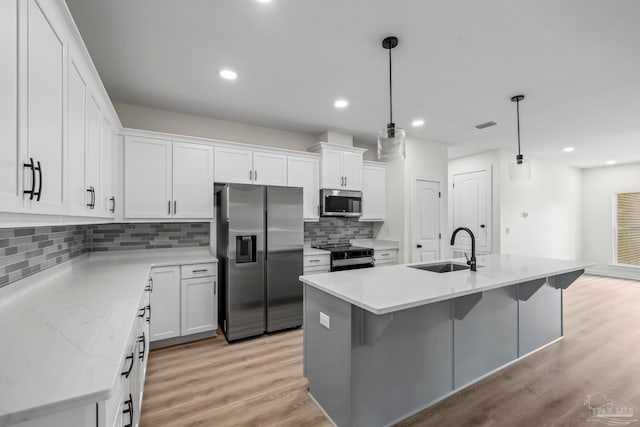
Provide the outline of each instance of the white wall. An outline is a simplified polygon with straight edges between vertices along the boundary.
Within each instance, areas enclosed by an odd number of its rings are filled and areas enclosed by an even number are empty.
[[[640,192],[640,164],[616,166],[587,169],[583,171],[583,197],[584,215],[583,224],[584,246],[583,257],[585,261],[593,262],[597,265],[589,271],[595,273],[640,279],[640,270],[630,268],[611,266],[613,259],[613,193],[634,192]]]
[[[582,173],[580,169],[541,159],[531,159],[532,180],[510,181],[508,173],[509,163],[516,158],[514,154],[501,150],[500,181],[500,191],[501,253],[575,260],[581,259],[582,247]],[[523,213],[529,214],[525,219]],[[507,235],[506,228],[510,230]]]
[[[449,194],[452,190],[451,183],[453,183],[453,175],[463,173],[481,170],[485,169],[490,171],[491,183],[490,187],[492,204],[491,209],[492,214],[490,235],[491,237],[491,253],[500,253],[500,181],[499,177],[500,171],[500,163],[501,159],[499,149],[451,160],[449,162],[449,168],[448,175],[449,185],[447,193]],[[449,223],[448,236],[453,232],[452,228],[453,220],[453,199],[449,196],[449,214],[448,219]]]

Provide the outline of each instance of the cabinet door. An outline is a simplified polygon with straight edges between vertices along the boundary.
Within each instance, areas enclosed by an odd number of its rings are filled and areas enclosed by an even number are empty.
[[[171,204],[172,196],[171,191],[172,169],[172,143],[168,141],[148,138],[127,137],[125,143],[125,176],[124,180],[125,190],[125,218],[167,218],[171,217],[172,208]]]
[[[101,167],[100,160],[100,155],[102,115],[99,105],[92,95],[88,93],[87,100],[87,131],[85,168],[86,186],[93,189],[95,194],[90,195],[89,203],[95,205],[89,211],[91,215],[97,215],[100,211],[100,197],[98,197],[101,191],[100,186],[100,171]]]
[[[348,190],[353,190],[358,191],[362,190],[362,178],[363,158],[362,154],[359,153],[343,152],[343,174],[345,178],[345,183],[344,188]]]
[[[112,196],[112,150],[113,132],[111,127],[107,120],[103,118],[102,122],[99,155],[100,165],[99,184],[97,189],[96,200],[100,200],[96,204],[95,212],[104,217],[114,216],[111,210],[112,204],[110,200]]]
[[[23,160],[33,158],[35,162],[40,162],[41,172],[37,174],[35,188],[41,190],[39,202],[34,200],[29,203],[31,210],[39,213],[56,214],[65,213],[64,194],[63,160],[66,153],[63,134],[63,81],[65,61],[63,39],[58,28],[53,28],[56,22],[53,16],[46,16],[37,0],[30,0],[26,2],[27,10],[26,71],[26,83],[23,115],[26,119],[26,154]],[[31,186],[31,173],[25,168],[26,185]]]
[[[150,340],[153,341],[175,337],[180,335],[180,311],[181,307],[180,300],[181,296],[180,283],[180,270],[178,266],[171,267],[152,268],[151,275],[153,283],[153,290],[150,296],[151,315],[150,334]]]
[[[384,221],[385,217],[385,206],[386,200],[385,196],[386,184],[385,176],[386,172],[384,167],[370,166],[363,166],[362,201],[362,212],[361,221]]]
[[[182,280],[181,335],[186,335],[215,330],[217,327],[217,277],[207,277],[203,278],[187,279]]]
[[[328,189],[344,189],[343,173],[343,169],[342,165],[343,161],[343,152],[336,150],[325,149],[322,151],[321,174],[321,188]]]
[[[173,147],[173,198],[174,204],[173,217],[178,218],[213,218],[213,184],[214,180],[213,157],[213,147],[204,145],[174,142]]]
[[[254,177],[253,182],[260,185],[270,185],[287,186],[287,156],[285,155],[262,152],[253,152],[253,173]]]
[[[287,176],[288,178],[287,185],[290,187],[303,187],[303,216],[305,221],[317,221],[319,218],[319,160],[311,158],[288,156]]]
[[[19,179],[22,169],[22,157],[19,152],[19,146],[17,128],[17,95],[18,27],[17,0],[1,0],[0,5],[0,58],[3,58],[0,62],[0,211],[12,211],[19,210],[22,206],[22,190]]]
[[[87,203],[88,199],[85,184],[85,176],[86,110],[86,83],[73,57],[69,62],[68,75],[68,101],[67,105],[68,111],[68,150],[67,154],[68,211],[70,215],[86,215],[88,211]]]
[[[250,150],[222,147],[215,147],[215,182],[222,183],[252,183],[252,176],[253,154]]]

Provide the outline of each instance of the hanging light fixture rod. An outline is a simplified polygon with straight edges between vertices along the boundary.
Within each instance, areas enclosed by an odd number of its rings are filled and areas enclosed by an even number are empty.
[[[523,162],[523,157],[521,153],[520,132],[519,106],[519,102],[523,100],[526,97],[523,95],[516,95],[510,98],[512,102],[516,102],[517,114],[517,128],[518,150],[518,155],[516,156],[516,160],[517,164],[522,164]]]
[[[382,44],[383,48],[387,49],[389,53],[389,94],[390,114],[390,118],[389,122],[387,126],[389,137],[394,137],[395,131],[395,123],[393,123],[392,90],[392,65],[391,50],[398,46],[398,38],[394,36],[390,36],[383,39]]]

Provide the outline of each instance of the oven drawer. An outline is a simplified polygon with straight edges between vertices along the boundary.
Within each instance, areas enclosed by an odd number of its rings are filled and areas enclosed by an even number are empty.
[[[202,264],[181,265],[181,278],[184,279],[213,276],[217,276],[217,263],[208,263]]]
[[[305,268],[309,267],[320,266],[330,266],[330,254],[323,254],[321,255],[312,255],[304,256],[304,264],[303,264]]]

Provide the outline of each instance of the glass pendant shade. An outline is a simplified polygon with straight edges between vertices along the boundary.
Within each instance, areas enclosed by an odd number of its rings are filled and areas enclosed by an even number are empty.
[[[378,131],[378,159],[382,161],[389,161],[399,159],[406,159],[406,137],[404,129],[393,127]]]
[[[531,162],[527,159],[523,159],[522,155],[518,155],[514,161],[509,164],[509,177],[511,181],[518,180],[531,180]]]

